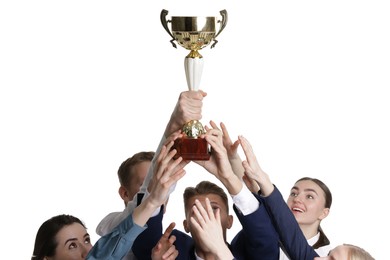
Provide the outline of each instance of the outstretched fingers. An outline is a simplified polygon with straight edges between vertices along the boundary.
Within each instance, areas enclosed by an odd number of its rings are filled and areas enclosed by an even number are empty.
[[[260,177],[258,176],[257,176],[259,171],[261,171],[260,165],[259,165],[255,155],[254,154],[252,147],[249,142],[245,137],[241,136],[239,136],[239,140],[243,150],[246,157],[246,160],[243,161],[242,164],[245,170],[245,175],[254,180],[257,182],[261,181],[257,179]]]
[[[171,222],[169,226],[166,229],[163,235],[161,236],[164,238],[168,239],[174,228],[176,224],[174,223],[176,222]]]
[[[178,255],[178,250],[175,249],[174,242],[176,241],[176,237],[170,235],[175,227],[175,223],[173,221],[167,228],[156,245],[152,250],[152,255],[151,253],[152,260],[159,260],[163,259],[170,260],[176,259]]]

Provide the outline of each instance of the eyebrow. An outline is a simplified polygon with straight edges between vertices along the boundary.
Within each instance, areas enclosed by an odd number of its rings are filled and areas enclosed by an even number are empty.
[[[77,238],[69,238],[71,239],[66,240],[64,244],[66,245],[68,242],[77,241]],[[82,237],[85,238],[90,236],[89,233],[87,233]]]
[[[305,189],[302,191],[309,192],[307,191],[311,192],[309,191],[313,192],[318,195],[317,191],[313,189],[309,188],[310,189]],[[293,186],[292,189],[293,191],[293,189],[298,190],[300,189],[296,186]]]
[[[64,244],[66,245],[68,242],[77,241],[77,238],[71,238],[67,240],[66,240]]]

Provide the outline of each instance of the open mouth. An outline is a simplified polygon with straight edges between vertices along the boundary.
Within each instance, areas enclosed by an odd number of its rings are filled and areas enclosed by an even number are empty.
[[[292,209],[293,212],[297,212],[304,213],[304,210],[300,208],[294,207]]]

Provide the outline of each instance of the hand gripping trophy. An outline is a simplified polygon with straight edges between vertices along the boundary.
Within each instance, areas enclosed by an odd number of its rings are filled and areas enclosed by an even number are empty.
[[[190,91],[198,91],[203,68],[203,57],[198,51],[209,45],[212,41],[211,49],[217,44],[216,37],[220,34],[225,27],[227,22],[227,14],[226,10],[219,11],[223,20],[219,20],[215,17],[200,17],[172,16],[170,20],[166,20],[168,10],[162,10],[161,15],[161,22],[164,28],[172,38],[171,43],[176,49],[175,41],[184,48],[191,52],[186,56],[184,61],[187,84]],[[198,137],[205,132],[203,125],[197,120],[191,120],[184,125],[182,129],[184,137],[175,141],[174,147],[178,153],[175,157],[182,156],[184,160],[208,160],[210,157],[210,150],[206,140]],[[216,31],[216,23],[220,23],[219,32]],[[171,31],[168,27],[169,22],[171,25]]]

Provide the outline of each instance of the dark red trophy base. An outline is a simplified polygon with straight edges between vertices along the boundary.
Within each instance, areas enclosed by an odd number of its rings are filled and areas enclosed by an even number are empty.
[[[209,146],[207,142],[204,138],[194,138],[182,137],[184,138],[179,138],[175,140],[173,148],[177,150],[177,154],[173,157],[176,159],[181,156],[184,160],[209,160],[210,156]]]

